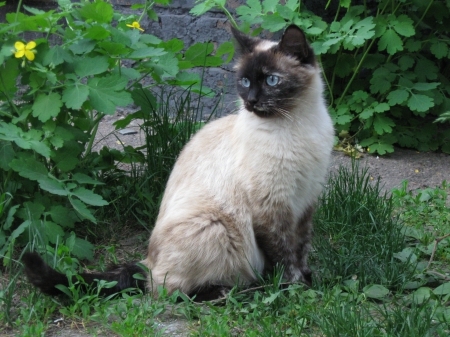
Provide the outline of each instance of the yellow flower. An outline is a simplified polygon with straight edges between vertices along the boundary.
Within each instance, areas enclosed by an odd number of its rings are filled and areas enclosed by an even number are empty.
[[[143,31],[145,30],[141,28],[139,22],[136,21],[134,22],[130,25],[131,24],[126,24],[126,26],[131,28],[141,30],[139,31]]]
[[[12,52],[14,52],[16,58],[21,58],[25,56],[29,61],[33,61],[35,57],[35,52],[37,52],[33,49],[36,47],[36,43],[33,41],[28,42],[26,45],[20,41],[16,41],[18,42],[15,42],[14,46],[16,50]]]

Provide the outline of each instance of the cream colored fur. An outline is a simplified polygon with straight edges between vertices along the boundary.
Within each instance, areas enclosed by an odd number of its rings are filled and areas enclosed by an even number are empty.
[[[299,97],[296,108],[287,115],[270,118],[261,118],[243,108],[235,115],[231,115],[210,123],[197,133],[183,150],[178,159],[168,182],[157,221],[149,242],[148,257],[143,262],[150,270],[149,287],[154,290],[157,285],[165,285],[170,293],[177,289],[188,294],[208,285],[221,285],[232,286],[239,282],[246,285],[256,279],[255,273],[262,273],[266,265],[265,253],[259,247],[256,240],[257,231],[264,226],[275,236],[281,229],[273,214],[279,209],[289,209],[293,217],[292,226],[296,226],[308,208],[315,203],[321,191],[328,167],[333,141],[333,127],[322,96],[323,86],[318,66],[306,70],[311,79],[309,88]],[[301,269],[288,265],[291,281],[303,280]]]

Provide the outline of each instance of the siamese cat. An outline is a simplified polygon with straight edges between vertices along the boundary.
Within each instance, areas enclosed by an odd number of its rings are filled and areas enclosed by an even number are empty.
[[[148,257],[140,262],[149,269],[148,282],[136,281],[132,275],[145,272],[136,264],[125,264],[101,273],[82,273],[85,282],[90,283],[97,279],[117,282],[114,288],[102,290],[105,295],[135,286],[156,292],[157,286],[162,285],[171,293],[178,290],[189,295],[198,294],[216,287],[231,287],[237,284],[249,284],[257,280],[258,275],[270,271],[277,263],[284,266],[284,280],[311,284],[311,272],[306,261],[310,245],[314,207],[324,183],[334,139],[333,126],[324,101],[320,67],[303,31],[291,24],[278,42],[247,36],[232,27],[239,58],[235,65],[237,91],[241,102],[237,112],[207,124],[189,142],[181,152],[168,181],[156,223],[149,240]],[[47,294],[58,294],[57,284],[69,284],[66,276],[53,270],[35,253],[26,253],[23,259],[26,274],[32,283]]]

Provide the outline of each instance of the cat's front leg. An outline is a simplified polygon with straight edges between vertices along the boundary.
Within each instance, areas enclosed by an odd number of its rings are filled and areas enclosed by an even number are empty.
[[[308,266],[307,261],[311,238],[313,208],[309,207],[304,213],[302,217],[295,224],[287,217],[272,218],[271,224],[267,223],[261,226],[256,226],[255,231],[256,239],[259,246],[263,252],[270,265],[282,264],[284,267],[284,279],[290,282],[296,282],[300,281],[310,285],[311,283],[311,272]]]

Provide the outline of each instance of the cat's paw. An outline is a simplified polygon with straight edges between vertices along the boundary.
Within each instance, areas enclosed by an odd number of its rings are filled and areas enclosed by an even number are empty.
[[[301,270],[295,266],[291,266],[285,270],[285,277],[288,281],[293,283],[297,282],[301,282],[306,284],[310,287],[312,283],[311,272],[308,268]]]

